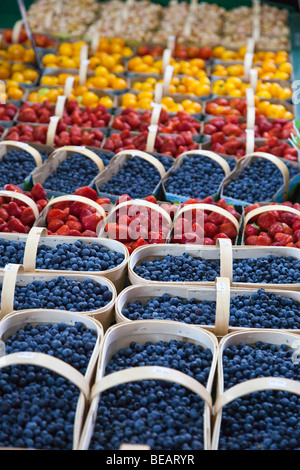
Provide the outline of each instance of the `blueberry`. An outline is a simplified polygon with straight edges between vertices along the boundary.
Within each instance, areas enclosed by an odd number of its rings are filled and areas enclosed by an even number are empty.
[[[30,154],[24,150],[18,149],[7,151],[5,155],[0,159],[0,187],[3,188],[7,184],[11,184],[20,185],[24,183],[24,181],[36,167],[35,161],[31,154]],[[42,159],[44,159],[48,156],[44,153],[41,153]]]
[[[299,282],[300,266],[300,260],[296,259],[291,256],[279,256],[269,255],[265,257],[252,258],[246,259],[233,259],[233,282],[259,283],[293,284]]]

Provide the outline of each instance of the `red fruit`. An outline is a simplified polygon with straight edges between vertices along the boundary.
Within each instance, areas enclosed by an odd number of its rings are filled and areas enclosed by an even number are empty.
[[[248,245],[257,245],[257,241],[258,237],[257,235],[252,235],[248,237],[247,237],[245,241],[245,244]]]
[[[221,232],[219,233],[213,237],[213,240],[215,244],[218,238],[220,238],[225,239],[223,238],[228,239],[230,238],[227,235],[227,234]]]
[[[207,218],[207,222],[212,222],[210,223],[214,224],[218,226],[221,225],[224,221],[224,216],[215,212],[211,212],[208,216]]]
[[[58,229],[64,225],[64,222],[62,220],[58,219],[52,219],[47,226],[48,230],[49,230],[53,233],[55,233]]]
[[[173,228],[175,234],[183,234],[189,232],[191,228],[191,221],[186,218],[182,217],[176,221]]]
[[[281,246],[285,246],[289,243],[291,243],[295,240],[293,240],[293,236],[288,234],[282,233],[276,233],[274,237],[275,242],[277,242],[281,244]]]
[[[199,237],[204,237],[204,227],[201,225],[197,223],[193,223],[192,226],[192,232],[196,233]]]
[[[36,201],[42,199],[47,199],[47,194],[45,190],[41,184],[40,183],[36,183],[33,188],[32,187],[31,193],[33,197]]]
[[[92,188],[88,186],[84,186],[77,189],[76,188],[75,195],[86,197],[94,201],[96,201],[98,197],[97,192]]]
[[[273,240],[272,239],[267,233],[263,232],[261,232],[257,238],[257,240],[256,245],[263,246],[270,246]]]
[[[15,202],[10,202],[8,205],[7,211],[10,217],[11,216],[16,217],[16,218],[20,218],[22,211],[18,204]]]
[[[247,225],[245,229],[245,236],[247,237],[260,234],[259,233],[259,230],[257,226],[254,224],[247,224]]]
[[[22,222],[18,219],[16,218],[12,218],[14,219],[9,220],[7,225],[10,232],[26,233],[25,228],[25,227]]]
[[[298,241],[295,243],[295,247],[300,248],[300,241]]]
[[[90,230],[86,230],[80,234],[82,235],[80,236],[85,237],[98,237],[97,233]]]
[[[84,217],[83,217],[81,222],[84,229],[85,230],[89,230],[95,232],[97,232],[97,229],[98,225],[102,219],[103,218],[99,215],[95,213],[91,214]]]
[[[132,246],[132,250],[134,250],[139,247],[145,245],[149,244],[148,243],[146,240],[140,237],[141,238],[139,238],[135,241],[133,242],[131,248]]]
[[[214,241],[210,238],[209,237],[205,237],[203,241],[203,244],[206,245],[214,245]]]
[[[9,217],[9,213],[4,208],[0,208],[0,219],[4,220],[2,221],[7,221]]]
[[[280,222],[276,222],[270,226],[269,231],[270,236],[274,238],[275,234],[278,233],[284,233],[284,227],[282,223]]]
[[[158,244],[165,243],[165,240],[159,232],[149,232],[149,236],[148,241],[149,244]]]
[[[292,227],[293,231],[296,231],[300,229],[300,219],[298,220],[297,220],[294,222]],[[1,213],[0,216],[1,218]]]
[[[219,228],[219,231],[226,234],[227,236],[233,240],[237,237],[237,231],[235,227],[232,222],[226,222],[222,224],[221,224]]]
[[[205,237],[213,239],[218,233],[219,231],[218,226],[210,222],[208,222],[204,224]]]
[[[281,216],[281,222],[286,224],[291,227],[292,227],[295,221],[298,220],[298,216],[295,214],[290,213],[286,212],[283,212]]]
[[[30,207],[26,207],[23,211],[20,218],[20,221],[26,226],[32,227],[35,222],[35,216],[33,211]]]
[[[294,233],[294,237],[297,243],[300,239],[300,229],[296,230]]]
[[[265,212],[267,213],[260,214],[257,221],[257,225],[264,231],[266,231],[278,220],[275,215],[274,212]]]
[[[151,195],[149,197],[148,195],[145,199],[145,200],[154,204],[157,204],[157,198],[156,200],[155,196]]]
[[[64,236],[68,236],[70,231],[69,227],[65,224],[61,226],[56,232],[57,235]]]
[[[83,230],[83,227],[81,223],[79,221],[69,220],[66,223],[70,230],[75,230],[79,232],[80,234]]]
[[[52,220],[57,219],[61,220],[65,222],[67,219],[67,215],[63,210],[59,209],[53,209],[53,208],[49,210],[47,217],[47,221],[48,223]]]

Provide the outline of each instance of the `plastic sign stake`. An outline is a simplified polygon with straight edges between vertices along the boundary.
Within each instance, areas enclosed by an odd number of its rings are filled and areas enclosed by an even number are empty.
[[[253,87],[248,87],[250,88],[246,88],[246,94],[247,106],[250,107],[255,107],[254,92],[252,88]]]
[[[153,125],[158,125],[161,112],[162,108],[162,105],[157,103],[153,103],[153,111],[152,111],[150,124]]]
[[[148,133],[146,147],[146,152],[152,153],[154,151],[155,141],[157,133],[158,127],[157,125],[150,125],[148,128]]]
[[[258,74],[257,69],[251,69],[250,72],[250,85],[253,90],[254,94],[256,93],[257,86]]]
[[[254,130],[252,129],[246,129],[246,155],[247,155],[254,152]]]
[[[155,87],[154,96],[154,102],[160,104],[163,96],[163,83],[156,83]]]
[[[170,86],[174,70],[174,67],[169,65],[168,65],[165,70],[163,80],[163,94],[165,95],[169,94],[170,88]]]
[[[81,62],[88,59],[88,46],[89,45],[85,44],[81,46],[80,53],[80,62]]]
[[[168,35],[167,49],[171,50],[172,55],[173,54],[175,46],[176,37],[171,35],[169,37]]]
[[[171,55],[172,57],[172,51],[169,49],[165,49],[163,53],[163,55],[162,62],[163,60],[162,68],[162,70],[164,74],[166,67],[170,65]]]
[[[254,107],[247,106],[247,129],[252,130],[254,130],[255,122],[255,117],[256,111]]]
[[[253,53],[250,53],[246,52],[244,59],[244,75],[246,80],[249,80],[249,75],[251,67],[252,69],[253,59]]]
[[[53,145],[57,127],[60,117],[58,116],[51,116],[50,118],[50,122],[48,126],[47,134],[46,139],[46,145],[50,146],[52,147]]]
[[[95,33],[91,41],[91,50],[94,55],[97,52],[99,44],[100,38],[100,33]]]
[[[255,47],[255,43],[253,38],[251,36],[247,41],[246,52],[250,54],[254,54]]]

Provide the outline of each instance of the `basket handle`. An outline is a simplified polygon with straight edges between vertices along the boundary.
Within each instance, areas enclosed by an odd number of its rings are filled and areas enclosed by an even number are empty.
[[[214,332],[216,336],[225,336],[228,332],[229,325],[230,307],[230,280],[227,278],[218,277],[216,280],[216,305],[215,328],[215,332]]]
[[[46,227],[38,227],[34,226],[36,227],[32,227],[27,236],[23,258],[23,262],[24,272],[34,272],[36,268],[36,259],[39,242],[41,236],[47,237],[48,233]]]
[[[279,390],[289,392],[300,396],[300,383],[294,380],[289,379],[285,379],[278,377],[265,377],[261,378],[251,379],[231,387],[220,395],[217,399],[214,405],[214,410],[215,416],[228,404],[236,399],[248,394],[260,391],[269,390]]]
[[[7,140],[5,141],[0,142],[0,146],[9,146],[24,150],[32,156],[35,162],[37,167],[40,167],[42,164],[42,158],[39,152],[34,148],[29,145],[29,144],[21,142],[18,142]]]
[[[220,249],[220,277],[223,278],[228,278],[231,284],[232,281],[233,275],[233,263],[232,246],[231,239],[219,238],[217,240],[216,247],[217,245]]]
[[[88,149],[83,146],[64,146],[56,149],[50,154],[47,160],[47,162],[49,162],[54,159],[54,158],[58,153],[63,152],[70,152],[79,153],[91,159],[97,166],[100,172],[102,172],[103,171],[105,167],[103,162],[101,158],[94,152]]]
[[[0,358],[0,369],[19,364],[28,364],[45,368],[57,373],[64,377],[65,379],[69,380],[78,387],[85,397],[86,403],[88,400],[90,387],[85,377],[77,370],[64,361],[44,353],[28,352],[24,351],[5,355]]]
[[[203,155],[217,162],[222,168],[224,172],[226,177],[231,173],[231,170],[229,165],[225,159],[219,155],[212,151],[208,150],[191,150],[189,151],[183,152],[183,153],[179,155],[180,159],[185,156],[194,155],[198,155],[202,156]]]
[[[175,219],[178,220],[179,216],[183,213],[189,210],[197,209],[202,210],[209,210],[213,212],[215,212],[225,217],[231,221],[234,225],[237,231],[239,231],[239,224],[237,220],[231,213],[220,207],[215,205],[203,203],[198,203],[194,204],[188,204],[182,207],[176,214],[176,215]]]
[[[281,172],[283,177],[284,184],[284,188],[283,201],[287,200],[289,188],[289,181],[290,179],[289,174],[289,170],[285,163],[280,160],[280,158],[265,152],[261,152],[257,151],[246,155],[240,158],[239,163],[239,165],[242,165],[250,159],[255,158],[263,158],[270,161],[276,165]]]
[[[167,219],[169,226],[173,225],[172,224],[172,221],[170,215],[163,209],[158,205],[150,202],[151,201],[147,201],[138,199],[132,199],[134,200],[125,201],[119,204],[113,208],[108,217],[107,220],[112,216],[114,212],[123,207],[134,205],[146,207],[150,209],[160,213],[161,215]]]
[[[276,205],[278,204],[270,205],[271,204],[254,209],[248,213],[245,217],[244,222],[245,227],[249,221],[254,217],[263,213],[271,211],[283,211],[287,212],[292,213],[300,217],[300,211],[292,207],[291,207],[284,205]]]
[[[186,374],[174,369],[164,367],[152,366],[142,366],[138,367],[135,367],[115,372],[105,376],[95,383],[91,391],[91,400],[101,393],[109,389],[122,384],[143,380],[162,380],[180,384],[195,393],[202,398],[211,410],[212,408],[212,399],[210,394],[206,388],[199,382]]]
[[[6,315],[10,313],[14,310],[14,303],[15,287],[18,274],[21,272],[23,273],[24,271],[23,265],[10,263],[5,266],[2,286],[1,301],[1,309],[0,320]]]
[[[23,202],[32,209],[33,212],[36,220],[38,220],[40,216],[40,214],[37,206],[33,200],[29,197],[22,193],[20,193],[16,191],[0,190],[0,196],[16,199],[17,199]]]
[[[49,201],[47,205],[44,209],[45,213],[51,206],[59,202],[67,201],[74,202],[80,202],[87,205],[94,207],[98,213],[98,214],[102,216],[105,224],[106,218],[106,213],[102,207],[102,206],[98,204],[94,201],[91,199],[82,196],[74,195],[64,195],[52,199]]]
[[[166,172],[164,167],[156,158],[149,154],[143,151],[137,150],[131,149],[133,150],[124,150],[119,152],[114,156],[114,160],[121,155],[128,155],[132,157],[139,157],[149,162],[154,166],[155,166],[159,173],[162,179]]]

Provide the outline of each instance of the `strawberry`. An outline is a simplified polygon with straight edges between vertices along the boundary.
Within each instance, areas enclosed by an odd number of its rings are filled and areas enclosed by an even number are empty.
[[[67,219],[67,215],[63,210],[59,209],[52,209],[54,208],[50,209],[47,215],[47,222],[49,223],[51,220],[58,219],[62,220],[64,223]]]
[[[294,233],[294,237],[297,243],[300,239],[300,229],[296,230]]]
[[[213,212],[212,212],[208,215],[207,220],[207,222],[211,222],[211,223],[216,225],[217,226],[221,225],[224,221],[224,216],[220,214]]]
[[[257,243],[258,235],[252,235],[248,237],[247,237],[245,241],[246,245],[257,245]]]
[[[209,237],[204,237],[203,244],[206,245],[214,245],[214,241]]]
[[[259,233],[259,227],[255,224],[247,224],[247,225],[245,229],[245,236],[247,237],[260,234]]]
[[[270,226],[269,231],[270,236],[274,238],[275,234],[278,233],[284,233],[284,227],[282,223],[280,222],[276,222]]]
[[[69,227],[65,224],[61,226],[61,227],[57,229],[56,234],[62,236],[68,236],[70,231]]]
[[[11,216],[16,217],[16,218],[20,218],[22,211],[18,204],[15,202],[10,202],[8,205],[7,211],[10,217]]]
[[[270,227],[272,225],[278,220],[275,215],[274,212],[267,212],[259,215],[257,222],[257,224],[263,231],[267,231]]]
[[[226,234],[226,235],[234,241],[237,236],[237,231],[235,227],[232,222],[226,222],[222,224],[221,224],[219,228],[219,231]]]
[[[64,225],[64,222],[60,219],[52,219],[47,226],[48,230],[49,230],[53,233],[55,233],[58,229]]]
[[[26,207],[23,211],[21,215],[20,220],[25,226],[29,226],[32,227],[32,226],[35,222],[35,216],[33,211],[30,207]]]
[[[277,242],[281,244],[281,246],[285,246],[289,243],[293,242],[293,236],[288,234],[282,233],[276,233],[274,237],[275,242]]]
[[[5,220],[3,221],[7,221],[9,217],[9,213],[4,208],[0,208],[0,219]]]
[[[76,188],[75,195],[76,195],[85,197],[90,199],[96,201],[98,197],[97,192],[92,188],[88,186],[84,186],[77,189]]]
[[[32,195],[35,200],[45,199],[47,198],[47,194],[45,190],[41,184],[40,183],[36,183],[32,189],[31,192]]]
[[[209,222],[204,224],[205,237],[213,239],[218,233],[219,231],[218,226],[214,224]]]
[[[76,230],[73,230],[71,229],[68,234],[68,236],[73,236],[78,237],[82,236],[82,233]]]
[[[88,215],[82,218],[82,226],[84,229],[85,230],[90,230],[94,232],[95,232],[97,231],[97,227],[99,223],[102,219],[102,217],[95,213],[94,214]]]
[[[23,223],[18,219],[16,218],[12,218],[14,219],[9,220],[7,225],[10,232],[25,233],[25,227]]]
[[[94,237],[94,238],[98,237],[97,233],[93,231],[89,230],[86,230],[80,234],[82,235],[80,236],[85,237]]]
[[[131,246],[132,250],[134,250],[139,247],[145,245],[147,245],[148,244],[146,240],[140,237],[135,241],[133,242]]]
[[[258,235],[256,245],[263,246],[270,246],[272,242],[272,238],[265,232],[262,232]]]
[[[69,229],[74,231],[75,230],[79,232],[80,234],[83,230],[83,227],[81,223],[79,221],[69,220],[66,223],[66,224],[69,228]]]

